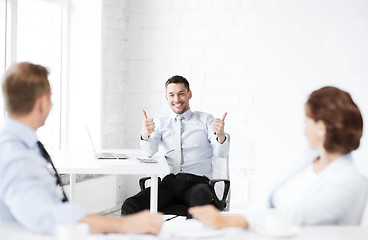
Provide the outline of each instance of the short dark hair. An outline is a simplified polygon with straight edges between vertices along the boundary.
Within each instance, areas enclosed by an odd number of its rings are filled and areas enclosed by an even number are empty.
[[[188,91],[189,93],[190,89],[189,83],[184,77],[177,75],[176,75],[172,77],[167,80],[165,84],[165,88],[167,88],[168,85],[173,83],[176,84],[180,84],[180,83],[184,84],[185,87]]]
[[[47,94],[51,94],[51,90],[50,85],[48,80],[48,76],[49,72],[45,67],[27,62],[21,62],[10,67],[4,76],[2,84],[2,89],[7,110],[11,114],[26,114],[31,112],[34,106],[36,101],[39,97]]]
[[[324,87],[311,93],[306,104],[306,114],[315,121],[322,120],[325,124],[327,128],[326,136],[324,144],[324,148],[329,152],[337,152],[345,154],[357,149],[359,147],[363,129],[363,120],[359,109],[348,92],[346,92],[335,87]]]

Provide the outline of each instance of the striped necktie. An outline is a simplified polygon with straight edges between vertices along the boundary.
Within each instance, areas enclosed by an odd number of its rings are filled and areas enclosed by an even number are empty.
[[[181,169],[182,154],[181,147],[181,132],[182,116],[178,115],[176,118],[175,129],[175,157],[173,163],[173,167],[172,171],[175,175],[176,174],[180,173]]]

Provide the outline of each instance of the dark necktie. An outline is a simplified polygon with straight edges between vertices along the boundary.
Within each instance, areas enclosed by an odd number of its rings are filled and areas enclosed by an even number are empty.
[[[58,173],[52,161],[50,156],[44,147],[44,146],[39,140],[37,143],[40,149],[42,155],[47,162],[50,163],[55,173],[56,180],[57,180],[56,182],[61,188],[63,196],[62,202],[67,202],[68,200],[68,199],[64,191],[63,186],[63,185],[60,178]]]

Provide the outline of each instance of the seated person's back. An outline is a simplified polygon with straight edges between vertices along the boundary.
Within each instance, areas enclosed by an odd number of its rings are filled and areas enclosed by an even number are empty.
[[[305,134],[311,147],[318,152],[316,156],[277,187],[270,197],[270,207],[289,215],[293,224],[304,225],[327,225],[358,224],[360,215],[353,216],[352,209],[356,213],[362,212],[366,197],[367,181],[359,174],[354,165],[350,153],[359,147],[363,128],[363,121],[360,111],[348,93],[334,87],[325,87],[313,92],[306,103],[305,116]],[[208,225],[216,227],[237,226],[246,227],[259,224],[256,220],[258,218],[247,214],[237,217],[221,216],[210,206],[189,209],[191,214]]]

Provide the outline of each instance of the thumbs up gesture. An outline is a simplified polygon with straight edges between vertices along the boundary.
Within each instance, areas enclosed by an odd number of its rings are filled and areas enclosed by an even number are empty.
[[[155,123],[154,123],[152,118],[148,118],[146,113],[145,110],[142,110],[143,114],[143,123],[142,127],[141,136],[143,140],[148,140],[149,137],[152,132],[154,132],[155,128]]]
[[[225,117],[227,116],[227,112],[225,112],[222,119],[218,118],[215,119],[213,123],[213,131],[214,131],[218,138],[218,142],[222,144],[225,140],[226,139],[224,130],[225,122]]]

